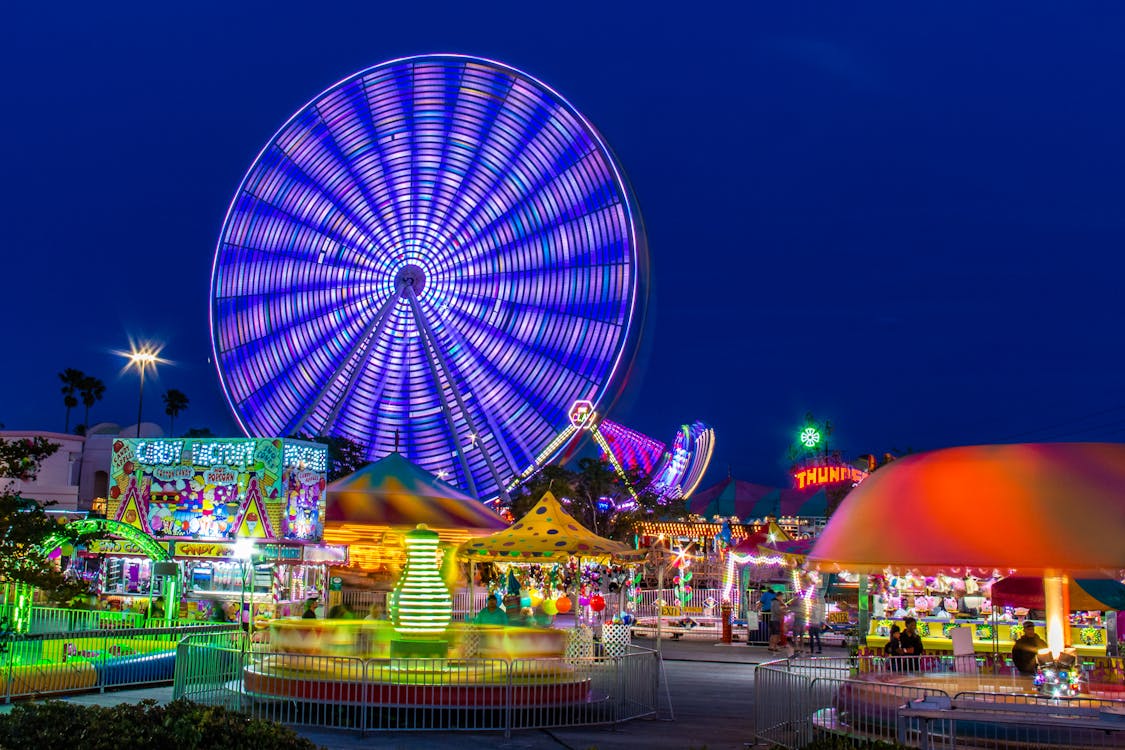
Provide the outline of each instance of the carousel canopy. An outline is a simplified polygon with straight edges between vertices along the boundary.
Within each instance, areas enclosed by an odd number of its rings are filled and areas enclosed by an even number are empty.
[[[547,492],[530,511],[505,531],[467,541],[459,547],[459,555],[475,561],[542,562],[559,562],[574,556],[596,558],[630,559],[644,555],[621,543],[600,537],[585,528],[566,512],[551,492]]]
[[[407,460],[398,453],[392,453],[382,459],[328,485],[326,524],[361,524],[414,527],[420,522],[433,528],[448,529],[503,529],[508,524],[480,502]]]
[[[847,496],[818,539],[807,562],[820,569],[877,572],[887,567],[901,571],[1001,574],[1042,575],[1049,570],[1118,577],[1125,564],[1125,445],[1121,444],[1076,443],[997,445],[953,448],[905,457],[875,472]]]
[[[773,517],[822,517],[826,516],[827,496],[823,489],[815,490],[777,489],[729,478],[693,495],[689,503],[690,512],[706,518],[717,516],[724,518],[735,516],[742,519]]]

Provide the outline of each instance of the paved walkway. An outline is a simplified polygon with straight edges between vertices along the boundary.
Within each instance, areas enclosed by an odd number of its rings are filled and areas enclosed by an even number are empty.
[[[372,733],[363,738],[357,733],[298,728],[299,733],[330,750],[425,748],[440,750],[627,750],[661,748],[685,750],[742,750],[753,738],[753,666],[776,657],[764,648],[681,640],[661,643],[674,718],[657,720],[643,719],[624,723],[615,728],[595,727],[570,729],[517,731],[507,740],[498,732],[436,732]],[[151,698],[163,702],[172,700],[172,687],[158,687],[98,694],[87,694],[65,698],[73,703],[111,705]],[[843,655],[844,649],[825,649],[825,655]],[[638,645],[654,649],[654,642],[639,640]]]

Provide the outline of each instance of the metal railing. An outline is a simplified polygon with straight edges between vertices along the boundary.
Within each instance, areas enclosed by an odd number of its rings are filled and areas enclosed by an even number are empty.
[[[995,692],[959,691],[960,679],[977,673],[977,661],[944,657],[906,657],[794,658],[761,664],[755,670],[755,726],[757,739],[768,744],[794,749],[807,746],[819,733],[862,741],[896,742],[913,747],[958,747],[966,745],[995,748],[1058,747],[1125,747],[1125,721],[1114,725],[1098,717],[1101,711],[1125,712],[1125,701],[1085,697],[1060,700],[1027,693],[1027,679],[1012,674],[1008,685],[1006,673],[988,669]],[[1064,715],[1063,723],[1040,722],[1040,716]],[[904,681],[904,676],[930,675],[923,680]]]
[[[660,714],[662,670],[657,652],[632,646],[622,657],[566,659],[377,659],[249,651],[211,636],[185,638],[178,647],[173,696],[198,702],[241,709],[257,717],[294,725],[365,732],[392,730],[495,730],[509,735],[512,730],[615,723]]]
[[[5,641],[0,659],[0,693],[5,704],[16,698],[39,697],[44,695],[156,683],[172,682],[175,665],[177,643],[187,634],[212,634],[227,638],[243,638],[236,625],[214,625],[190,628],[154,628],[83,630],[61,633],[15,634]]]
[[[1087,707],[1061,703],[967,700],[955,699],[948,706],[919,703],[904,706],[898,713],[899,743],[926,749],[967,747],[1007,749],[1012,748],[1125,748],[1125,722],[1102,714],[1108,708],[1125,709],[1125,702],[1117,706]]]
[[[31,605],[28,621],[28,633],[57,633],[107,629],[113,628],[142,627],[145,621],[145,616],[139,612],[125,611],[74,609]],[[3,603],[0,607],[0,619],[10,619],[14,612],[15,606]]]

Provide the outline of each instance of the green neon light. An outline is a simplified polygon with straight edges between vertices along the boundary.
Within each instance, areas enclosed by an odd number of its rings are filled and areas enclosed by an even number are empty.
[[[821,441],[821,435],[819,431],[812,427],[806,427],[800,434],[799,440],[805,447],[810,449],[815,447]]]
[[[119,521],[107,519],[81,519],[69,523],[66,527],[80,534],[105,533],[119,537],[135,544],[152,560],[169,561],[173,559],[167,549],[139,529]],[[69,541],[63,534],[55,532],[48,535],[39,546],[43,554],[49,554]]]
[[[406,565],[397,588],[396,609],[392,614],[395,629],[399,634],[412,638],[440,636],[448,626],[452,617],[452,598],[441,576],[437,560],[439,535],[420,524],[417,528],[403,535],[406,548]]]

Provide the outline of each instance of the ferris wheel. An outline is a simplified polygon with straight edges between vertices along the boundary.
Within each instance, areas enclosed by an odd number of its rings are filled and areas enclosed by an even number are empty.
[[[494,61],[457,55],[431,55],[390,61],[348,77],[307,103],[271,138],[248,170],[228,210],[215,255],[211,285],[211,332],[216,364],[224,392],[241,427],[252,436],[337,435],[359,442],[373,461],[394,451],[485,500],[503,494],[569,423],[568,409],[577,399],[598,403],[614,396],[635,346],[646,267],[639,214],[615,159],[601,136],[569,102],[530,75]]]

